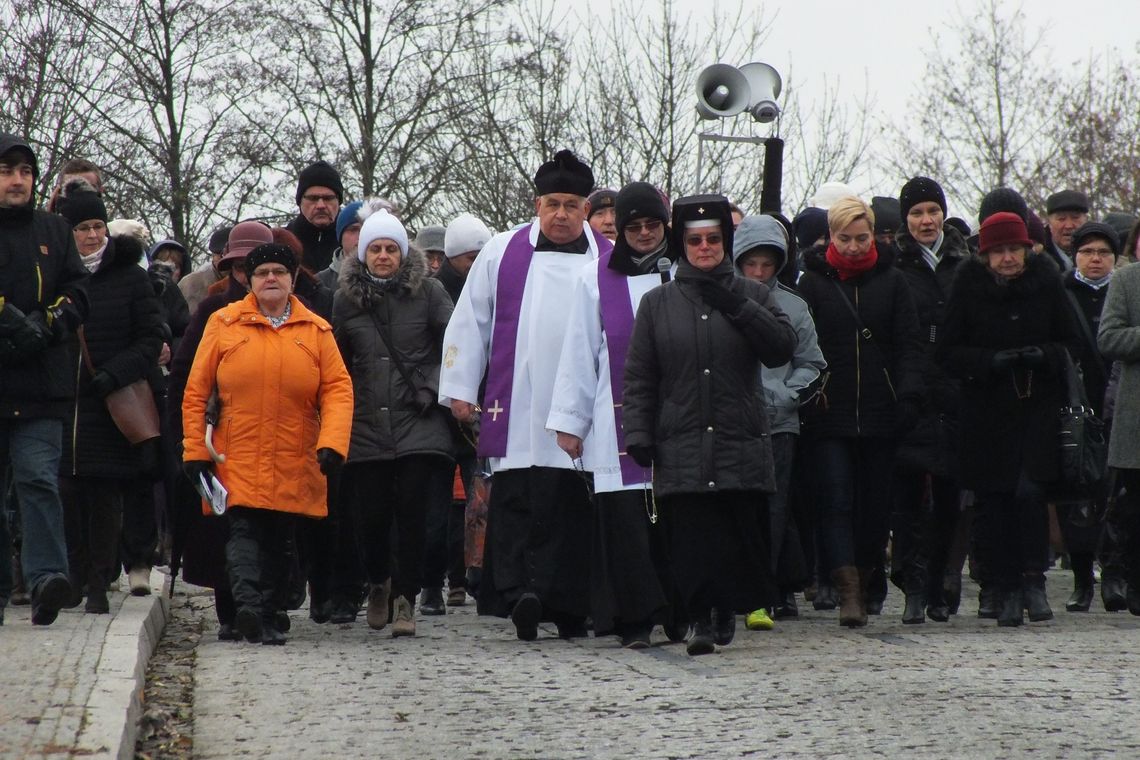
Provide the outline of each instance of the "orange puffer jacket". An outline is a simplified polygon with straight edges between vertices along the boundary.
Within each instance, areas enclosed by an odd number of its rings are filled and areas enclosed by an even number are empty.
[[[206,402],[216,384],[221,402],[220,418],[213,439],[214,447],[227,458],[214,469],[229,493],[229,505],[269,509],[314,517],[327,517],[326,481],[318,466],[316,451],[327,447],[347,457],[353,414],[353,387],[328,323],[291,295],[292,313],[288,321],[276,331],[258,309],[252,293],[211,315],[193,362],[183,400],[184,460],[210,460],[204,441]]]

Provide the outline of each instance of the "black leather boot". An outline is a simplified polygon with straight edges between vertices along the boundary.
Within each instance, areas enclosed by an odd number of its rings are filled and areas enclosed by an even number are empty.
[[[987,587],[983,587],[979,590],[978,601],[978,610],[977,617],[984,619],[997,619],[1001,603],[1000,592],[995,588]]]
[[[1127,609],[1127,586],[1122,577],[1110,575],[1102,575],[1102,582],[1101,593],[1104,609],[1109,612],[1115,612]]]
[[[903,624],[921,624],[925,622],[925,595],[921,592],[908,592],[905,596],[905,602],[902,620]]]
[[[777,619],[794,618],[798,617],[798,607],[795,592],[789,591],[783,595],[781,600],[774,609],[773,617]]]
[[[731,643],[734,637],[735,629],[736,617],[732,609],[719,609],[713,611],[714,635],[714,640],[717,645],[725,646]]]
[[[1022,589],[1024,596],[1024,604],[1028,612],[1030,622],[1039,622],[1052,619],[1054,615],[1048,602],[1046,592],[1044,574],[1025,574]]]
[[[954,572],[947,572],[943,580],[943,599],[950,615],[957,614],[960,606],[962,584],[961,571],[959,570]]]
[[[1074,578],[1074,587],[1073,591],[1065,605],[1066,610],[1070,612],[1089,612],[1094,594],[1094,582],[1092,574],[1079,576]]]
[[[1007,590],[999,593],[1000,603],[1000,611],[996,614],[998,627],[1013,627],[1022,625],[1024,603],[1022,590]]]
[[[813,608],[817,611],[827,611],[834,610],[838,603],[835,590],[831,585],[821,582],[818,586],[814,599],[812,600]]]

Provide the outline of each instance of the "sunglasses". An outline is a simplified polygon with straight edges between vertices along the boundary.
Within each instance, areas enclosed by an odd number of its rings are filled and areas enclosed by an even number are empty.
[[[698,247],[707,242],[708,245],[713,246],[720,245],[723,241],[723,235],[719,233],[712,233],[705,235],[687,235],[684,239],[686,245],[694,248]]]
[[[659,220],[652,220],[648,221],[631,223],[624,226],[624,231],[628,233],[639,234],[643,231],[648,232],[655,232],[661,229],[664,224]]]

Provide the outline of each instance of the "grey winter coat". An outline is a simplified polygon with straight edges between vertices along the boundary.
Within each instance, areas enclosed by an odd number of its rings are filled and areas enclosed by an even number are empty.
[[[1114,271],[1101,316],[1097,340],[1099,349],[1107,361],[1117,361],[1119,368],[1119,381],[1115,386],[1112,430],[1110,435],[1108,465],[1117,468],[1140,469],[1140,264],[1132,263]]]
[[[352,463],[386,460],[413,454],[455,455],[446,410],[437,404],[438,384],[444,332],[454,305],[440,283],[427,277],[426,257],[412,245],[394,277],[383,285],[374,280],[356,257],[342,261],[333,310],[334,333],[353,382],[354,414],[348,461]],[[385,329],[415,387],[409,387],[381,335],[380,328]]]
[[[681,257],[675,280],[644,295],[639,305],[626,363],[623,418],[626,446],[654,447],[654,491],[658,496],[723,491],[776,491],[768,420],[755,388],[760,364],[779,366],[793,358],[796,333],[765,285],[735,276],[729,258],[710,273],[700,272]],[[696,281],[713,278],[748,299],[738,314],[728,317],[704,304]]]

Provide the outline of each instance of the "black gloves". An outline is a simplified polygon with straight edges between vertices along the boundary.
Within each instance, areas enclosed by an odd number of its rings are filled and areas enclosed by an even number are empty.
[[[903,399],[898,401],[895,407],[895,431],[898,436],[904,436],[910,433],[915,427],[919,421],[921,409],[919,404],[915,401],[910,399]]]
[[[343,456],[329,448],[321,448],[317,450],[317,458],[321,472],[327,477],[331,477],[337,473],[344,461]]]
[[[101,399],[107,396],[116,389],[117,385],[113,377],[104,371],[98,369],[93,376],[90,382],[90,387],[94,395]]]
[[[210,461],[192,460],[183,462],[182,466],[183,472],[193,485],[199,484],[199,476],[204,475],[209,476],[212,464]]]
[[[1022,364],[1027,367],[1034,368],[1043,366],[1046,362],[1046,356],[1044,350],[1039,346],[1032,345],[1020,349],[1020,359]]]
[[[626,446],[628,455],[639,465],[646,468],[652,465],[655,455],[655,448],[651,445],[635,445]]]
[[[4,338],[4,346],[10,349],[11,353],[6,358],[12,362],[28,358],[42,352],[50,343],[53,337],[51,329],[47,325],[43,314],[38,312],[29,317],[13,304],[0,301],[0,338]]]
[[[735,315],[740,311],[748,299],[744,296],[733,291],[729,288],[711,279],[703,279],[698,282],[699,291],[703,300],[711,307],[726,315]]]
[[[995,352],[991,360],[990,367],[991,371],[997,373],[1016,367],[1036,368],[1045,365],[1047,358],[1043,349],[1039,346],[1032,345],[1016,349],[1005,349]]]

